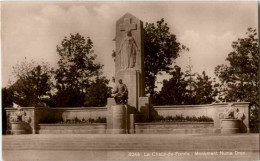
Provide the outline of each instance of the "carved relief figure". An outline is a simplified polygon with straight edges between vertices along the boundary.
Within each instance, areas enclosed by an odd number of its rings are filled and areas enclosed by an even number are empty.
[[[243,120],[244,118],[244,113],[239,112],[239,109],[236,107],[235,106],[233,103],[231,103],[227,106],[229,107],[226,107],[224,112],[219,113],[219,118],[222,119],[238,119]]]
[[[126,36],[125,36],[121,42],[118,53],[120,57],[120,66],[122,70],[128,69],[129,68],[133,68],[135,67],[136,59],[136,55],[138,51],[138,48],[134,39],[132,36],[130,31],[128,31]]]
[[[112,96],[113,98],[118,91],[118,87],[115,81],[115,79],[116,78],[112,77]]]

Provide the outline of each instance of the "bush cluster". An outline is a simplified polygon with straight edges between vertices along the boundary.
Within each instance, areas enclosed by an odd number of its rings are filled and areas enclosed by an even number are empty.
[[[90,118],[86,119],[84,118],[81,120],[76,117],[75,118],[71,120],[68,119],[65,121],[61,123],[72,124],[76,124],[85,123],[83,124],[88,123],[106,123],[106,118],[104,117],[99,117],[95,119],[94,118]]]
[[[80,119],[76,117],[72,119],[62,120],[64,121],[57,121],[59,122],[55,121],[49,122],[47,123],[58,124],[84,124],[99,123],[106,123],[106,118],[104,117],[99,117],[95,119],[93,118],[84,119],[86,118]]]
[[[198,116],[200,117],[192,116],[187,116],[185,117],[181,115],[172,116],[168,116],[164,117],[164,116],[159,115],[152,118],[153,123],[154,122],[214,122],[212,118],[205,116]]]

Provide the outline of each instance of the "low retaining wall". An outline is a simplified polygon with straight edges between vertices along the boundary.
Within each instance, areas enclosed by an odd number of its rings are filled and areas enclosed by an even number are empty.
[[[108,112],[106,107],[92,107],[70,108],[57,108],[29,107],[25,107],[22,109],[26,112],[27,116],[31,118],[29,124],[32,130],[31,134],[32,133],[38,133],[39,129],[39,124],[45,123],[49,123],[62,122],[68,120],[72,120],[76,118],[76,116],[79,120],[83,119],[88,120],[89,118],[96,119],[99,117],[106,117]],[[169,116],[174,116],[178,115],[187,116],[194,116],[198,117],[201,116],[205,116],[213,118],[214,122],[214,129],[216,129],[216,132],[220,132],[220,122],[219,113],[224,112],[225,107],[227,107],[229,103],[214,103],[216,104],[202,105],[180,105],[174,106],[155,106],[150,110],[152,115],[153,112],[164,117]],[[249,102],[238,102],[233,105],[238,108],[240,112],[244,114],[244,116],[241,122],[241,132],[249,132]],[[7,116],[7,121],[6,119],[7,127],[7,133],[9,133],[11,129],[10,122],[10,115],[17,110],[13,108],[5,108]],[[134,124],[134,122],[131,123]]]
[[[168,116],[172,116],[181,115],[185,117],[188,116],[195,116],[197,117],[202,116],[206,116],[212,118],[213,118],[214,114],[213,113],[213,104],[208,104],[204,105],[180,105],[162,106],[154,106],[153,108],[157,113],[157,114],[165,117]]]
[[[80,120],[84,119],[87,120],[90,118],[95,119],[96,119],[99,117],[106,117],[107,109],[108,108],[102,107],[82,107],[78,108],[49,108],[44,112],[46,112],[46,116],[39,122],[43,123],[56,122],[61,122],[75,119],[76,118]]]
[[[26,113],[26,114],[30,119],[31,120],[29,124],[32,130],[31,133],[36,134],[38,133],[39,129],[39,124],[46,123],[44,124],[63,122],[68,120],[72,120],[76,118],[80,120],[84,119],[88,121],[89,118],[96,119],[99,117],[106,117],[107,109],[104,107],[90,107],[70,108],[56,108],[36,107],[23,107],[23,109]],[[10,116],[17,110],[14,108],[5,108],[7,116],[7,120],[6,121],[7,125],[7,129],[6,133],[9,134],[11,129],[10,118]]]
[[[225,109],[228,105],[228,103],[212,103],[214,104],[200,105],[182,105],[162,106],[155,106],[153,107],[155,112],[159,115],[166,117],[167,116],[172,116],[181,115],[185,117],[186,116],[197,116],[195,117],[203,116],[207,116],[213,118],[214,122],[214,129],[215,127],[217,133],[220,133],[221,126],[220,123],[219,113],[223,113]],[[238,108],[240,112],[244,114],[244,116],[241,122],[241,132],[245,133],[250,131],[249,126],[249,102],[235,102],[233,106]]]
[[[105,134],[106,132],[106,123],[95,123],[91,124],[39,124],[39,134]]]
[[[168,123],[135,123],[134,126],[136,135],[137,134],[161,134],[180,133],[184,134],[197,133],[213,133],[214,131],[214,123],[212,122],[205,122],[201,123],[197,122],[172,122]],[[107,130],[105,123],[94,123],[92,124],[39,124],[39,134],[103,134],[107,133],[108,128]]]
[[[135,123],[135,133],[140,134],[156,134],[160,133],[164,134],[177,133],[184,133],[182,134],[189,133],[214,133],[214,123],[212,122],[201,122],[203,123],[197,122],[171,122],[169,123]]]

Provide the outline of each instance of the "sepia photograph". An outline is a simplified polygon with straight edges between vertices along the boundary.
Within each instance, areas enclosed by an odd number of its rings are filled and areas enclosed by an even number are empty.
[[[259,52],[258,1],[0,1],[1,15],[1,99],[2,161],[86,161],[90,160],[103,161],[127,161],[156,160],[160,161],[191,160],[224,160],[228,161],[249,160],[259,160],[259,121],[260,114],[259,99]]]

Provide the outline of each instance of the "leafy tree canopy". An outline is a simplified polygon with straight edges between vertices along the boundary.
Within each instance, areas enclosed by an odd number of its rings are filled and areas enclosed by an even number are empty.
[[[62,41],[60,46],[57,46],[57,53],[59,54],[60,58],[58,62],[59,67],[56,71],[55,76],[56,81],[57,95],[53,96],[52,103],[53,106],[58,106],[73,107],[84,106],[85,96],[88,92],[88,91],[91,86],[92,82],[94,82],[96,77],[100,75],[102,71],[102,65],[95,62],[96,56],[93,50],[93,43],[89,37],[86,39],[78,33],[74,35],[72,33],[69,38],[65,37]]]
[[[195,98],[193,100],[195,101],[191,104],[209,104],[215,101],[215,97],[217,96],[217,85],[214,78],[212,81],[210,77],[206,75],[205,70],[204,72],[203,70],[202,75],[197,74],[197,76],[195,88]]]
[[[197,73],[193,73],[192,71],[193,65],[191,65],[191,60],[189,57],[189,64],[187,67],[186,65],[187,69],[185,72],[185,79],[187,82],[188,83],[186,89],[187,89],[187,93],[186,97],[187,95],[185,102],[188,104],[193,104],[197,101],[195,100],[196,96],[196,80],[195,76],[199,74]]]
[[[12,107],[13,105],[13,96],[12,92],[8,89],[6,88],[2,88],[2,110],[3,112],[3,108],[6,107]]]
[[[193,87],[195,87],[191,89],[189,85],[190,81],[190,75],[187,75],[182,72],[181,73],[181,68],[177,66],[174,66],[174,70],[169,74],[172,76],[169,80],[163,80],[163,86],[160,92],[155,95],[155,104],[158,105],[170,105],[191,104],[207,104],[211,103],[215,101],[215,97],[217,94],[217,89],[215,86],[215,81],[206,75],[205,71],[203,71],[202,75],[196,74],[194,74],[198,77],[193,81]]]
[[[97,77],[97,79],[91,85],[85,98],[85,103],[84,105],[88,107],[102,107],[106,106],[107,102],[107,98],[111,96],[111,87],[108,86],[109,80],[104,77]]]
[[[33,61],[28,62],[26,58],[24,60],[13,67],[13,73],[14,75],[17,79],[17,81],[9,87],[9,89],[13,94],[13,101],[18,104],[22,106],[41,106],[46,103],[46,97],[47,99],[50,95],[52,85],[51,81],[52,73],[53,69],[50,68],[48,63],[42,62],[41,64],[37,64],[37,63]]]
[[[180,44],[177,40],[176,35],[170,33],[170,29],[167,24],[168,23],[165,23],[163,17],[161,20],[156,22],[156,24],[152,23],[146,23],[144,29],[144,38],[145,72],[146,93],[149,93],[152,98],[154,94],[154,92],[156,79],[158,74],[162,74],[163,71],[167,73],[169,73],[172,69],[172,64],[175,58],[176,59],[179,55],[180,51],[183,49],[187,49],[186,47]]]
[[[258,51],[259,51],[257,34],[255,29],[249,28],[247,34],[246,32],[247,38],[240,38],[232,43],[233,51],[229,53],[226,59],[229,63],[228,65],[220,65],[215,68],[215,73],[219,78],[222,84],[221,96],[223,96],[219,98],[223,101],[241,101],[258,102],[259,94],[258,95],[259,89],[259,82],[258,78],[259,72],[259,55]]]
[[[230,101],[234,102],[238,101],[251,102],[251,110],[250,125],[254,130],[258,131],[259,125],[259,52],[258,37],[256,29],[248,28],[248,30],[246,33],[246,37],[240,38],[232,43],[233,51],[229,53],[226,59],[229,64],[224,66],[224,64],[220,65],[215,68],[215,73],[219,78],[221,82],[220,91],[220,95],[219,99],[223,101],[230,102]]]
[[[181,68],[177,66],[174,66],[174,70],[169,74],[173,77],[169,79],[171,80],[163,80],[163,86],[161,90],[158,94],[155,95],[154,103],[158,105],[174,105],[183,104],[185,103],[187,91],[186,88],[189,82],[185,81],[184,73],[182,71],[181,73]]]

